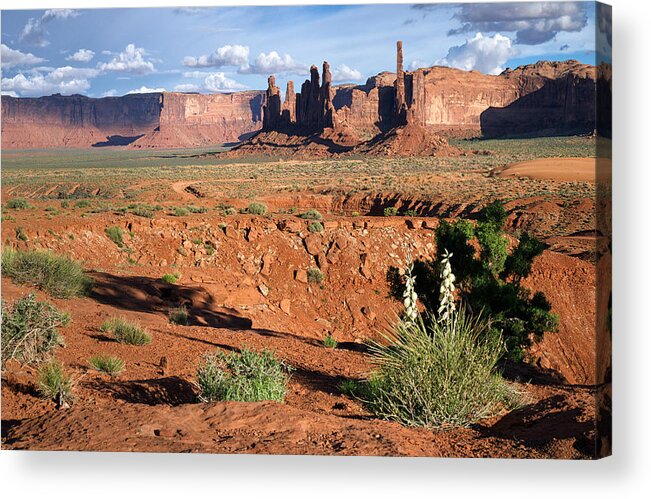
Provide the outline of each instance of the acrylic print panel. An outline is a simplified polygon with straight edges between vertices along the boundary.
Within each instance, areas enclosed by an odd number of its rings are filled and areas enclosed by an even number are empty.
[[[517,3],[176,8],[9,10],[2,11],[2,444],[5,449],[50,450],[594,459],[610,454],[611,68],[611,7],[593,2]]]

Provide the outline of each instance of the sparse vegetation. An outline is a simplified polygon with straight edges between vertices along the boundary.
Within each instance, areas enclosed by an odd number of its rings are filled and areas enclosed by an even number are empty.
[[[283,402],[286,392],[290,368],[277,358],[274,352],[266,350],[257,352],[243,348],[240,353],[232,352],[226,354],[220,351],[205,356],[197,369],[197,383],[200,389],[200,399],[204,401],[227,400],[247,402],[254,402],[266,400]]]
[[[332,333],[329,333],[324,336],[323,341],[323,345],[327,348],[335,349],[338,345],[338,343],[331,334]]]
[[[5,206],[8,209],[19,210],[23,210],[31,207],[26,199],[21,197],[19,197],[8,200]]]
[[[91,207],[92,203],[89,200],[85,199],[80,199],[82,200],[77,201],[74,206],[76,208],[83,209]]]
[[[235,207],[231,206],[226,206],[228,207],[223,208],[222,212],[224,216],[231,216],[237,214],[237,210]]]
[[[248,214],[257,215],[264,215],[267,211],[267,207],[265,204],[257,202],[253,202],[248,205],[246,211]]]
[[[311,223],[308,226],[308,231],[312,233],[318,233],[323,232],[324,228],[321,222],[316,221]]]
[[[187,309],[183,304],[181,306],[173,308],[169,310],[169,320],[171,323],[186,326],[189,324],[189,315]]]
[[[384,207],[383,213],[385,217],[396,216],[398,215],[398,209],[395,207],[386,207],[385,209]]]
[[[321,213],[315,209],[310,209],[298,216],[301,218],[309,220],[320,220],[323,218]]]
[[[119,375],[124,369],[124,361],[117,357],[106,354],[99,354],[101,355],[94,356],[89,359],[89,363],[92,368],[98,371],[106,373],[113,377]]]
[[[124,246],[123,235],[123,231],[121,227],[116,226],[106,227],[105,232],[108,238],[118,246],[118,248],[122,248]]]
[[[164,274],[161,279],[165,282],[169,284],[176,284],[176,283],[180,278],[181,277],[179,273],[175,273],[171,274],[167,273],[169,274]]]
[[[139,346],[143,346],[151,343],[151,337],[147,331],[145,330],[138,324],[119,317],[114,317],[102,323],[101,330],[104,332],[110,333],[115,340],[122,343]]]
[[[51,252],[35,251],[23,251],[5,247],[2,253],[2,270],[3,274],[12,278],[15,282],[33,285],[46,291],[53,296],[59,298],[68,298],[87,294],[91,289],[92,281],[85,273],[79,263],[63,255],[57,255]]]
[[[15,230],[16,238],[21,241],[28,241],[29,239],[23,227],[22,226],[18,226]]]
[[[205,213],[209,210],[205,207],[201,206],[188,205],[186,208],[188,212],[195,214],[200,213]]]
[[[65,373],[62,364],[58,361],[52,360],[44,365],[38,370],[37,381],[38,392],[43,398],[53,400],[60,407],[66,407],[74,401],[73,390],[74,384],[71,376]]]
[[[176,216],[186,216],[190,213],[189,212],[186,208],[182,207],[174,207],[171,213],[171,215]]]
[[[315,267],[311,267],[307,272],[308,280],[309,283],[320,284],[323,282],[325,276],[321,270]]]
[[[59,335],[58,328],[67,325],[70,320],[70,315],[60,311],[50,303],[38,301],[34,294],[30,294],[9,305],[2,300],[1,350],[3,363],[10,359],[15,359],[23,363],[30,364],[38,363],[46,359],[57,346],[63,344],[63,337]]]

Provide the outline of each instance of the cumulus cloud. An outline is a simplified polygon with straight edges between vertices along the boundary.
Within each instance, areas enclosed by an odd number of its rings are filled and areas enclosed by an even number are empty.
[[[511,39],[498,33],[491,37],[477,33],[474,37],[466,40],[462,45],[454,46],[450,48],[446,57],[438,61],[437,64],[449,66],[467,70],[476,70],[490,74],[498,74],[502,72],[504,63],[510,58],[517,54],[517,51],[513,48]]]
[[[422,60],[412,60],[408,65],[407,63],[406,69],[409,71],[414,71],[421,68],[429,67],[431,65],[426,62]]]
[[[118,95],[118,93],[116,89],[111,89],[106,91],[101,94],[101,97],[113,97]]]
[[[294,60],[292,56],[288,54],[280,55],[277,51],[272,51],[268,53],[260,53],[252,64],[247,68],[239,71],[243,73],[262,74],[268,75],[269,74],[286,73],[290,72],[295,73],[304,73],[309,68],[305,65]]]
[[[454,17],[463,23],[461,27],[449,31],[448,36],[476,31],[491,32],[516,32],[515,44],[536,45],[552,40],[560,31],[574,32],[579,31],[587,25],[587,11],[585,2],[535,2],[517,3],[462,4]]]
[[[90,80],[98,75],[98,70],[91,68],[78,68],[67,66],[54,69],[45,73],[34,71],[30,74],[20,73],[11,78],[2,78],[2,89],[6,91],[12,91],[22,96],[37,96],[55,93],[59,93],[67,95],[84,92],[90,88]]]
[[[189,83],[178,84],[174,87],[175,91],[182,92],[202,92],[213,93],[230,92],[247,88],[238,82],[226,76],[225,72],[209,72],[195,71],[183,73],[186,78],[204,79],[201,84]]]
[[[183,65],[187,67],[212,67],[219,68],[227,66],[236,66],[242,68],[247,68],[249,63],[249,47],[240,45],[227,45],[217,48],[216,51],[207,55],[200,55],[199,57],[187,56],[183,59]]]
[[[70,56],[66,57],[66,60],[74,61],[79,62],[89,62],[94,58],[95,52],[91,50],[82,48]]]
[[[364,78],[360,71],[351,68],[345,64],[341,64],[335,68],[332,72],[332,80],[335,82],[355,82],[360,81]]]
[[[1,44],[1,51],[0,56],[2,68],[8,68],[20,66],[28,66],[37,64],[45,61],[45,59],[35,56],[31,53],[24,53],[18,50],[13,49],[4,44]]]
[[[136,88],[126,93],[129,94],[136,94],[153,93],[157,93],[164,92],[167,90],[164,88],[151,88],[144,86],[139,87],[141,88]]]
[[[155,71],[154,63],[149,59],[146,58],[146,52],[144,48],[137,47],[133,44],[128,44],[123,52],[116,55],[107,63],[100,63],[98,66],[100,70],[107,71],[126,72],[136,74],[142,74],[151,73]]]
[[[3,90],[0,93],[0,95],[14,97],[19,97],[17,93],[13,91],[9,91]]]
[[[49,44],[47,38],[48,32],[46,28],[47,24],[55,20],[75,17],[79,15],[79,11],[74,9],[49,9],[39,18],[29,18],[27,22],[19,36],[20,41],[33,45],[43,47]]]

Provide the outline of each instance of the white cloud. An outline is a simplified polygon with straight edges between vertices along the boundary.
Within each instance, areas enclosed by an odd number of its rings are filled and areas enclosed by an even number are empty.
[[[39,18],[29,18],[18,39],[23,42],[42,47],[49,45],[47,38],[48,33],[45,25],[54,20],[75,17],[79,15],[79,11],[74,9],[49,9]]]
[[[214,52],[208,55],[202,55],[198,57],[186,56],[183,60],[183,65],[187,67],[214,67],[219,68],[227,66],[236,66],[242,68],[247,68],[249,63],[249,47],[240,45],[226,45],[219,48]]]
[[[66,60],[74,61],[79,62],[89,62],[94,58],[95,52],[91,50],[82,48],[70,56],[66,57]]]
[[[100,63],[98,66],[100,70],[105,71],[127,72],[137,74],[142,74],[151,73],[155,71],[154,63],[150,60],[146,59],[146,52],[144,48],[137,47],[133,44],[128,44],[123,52],[116,55],[107,63]]]
[[[551,40],[560,32],[577,32],[584,28],[587,24],[586,2],[514,2],[512,3],[501,3],[469,4],[461,5],[454,17],[460,20],[464,24],[459,28],[450,30],[449,35],[453,35],[475,31],[494,32],[516,32],[515,44],[537,45]]]
[[[151,88],[144,86],[139,87],[141,88],[134,89],[126,93],[129,94],[134,94],[153,93],[157,93],[164,92],[167,90],[164,88]]]
[[[335,82],[357,82],[362,80],[363,76],[360,71],[351,68],[345,64],[341,64],[335,68],[332,72],[332,80]]]
[[[106,91],[101,94],[101,97],[113,97],[118,95],[118,93],[116,89],[111,89]]]
[[[0,56],[2,68],[10,68],[16,66],[27,66],[36,64],[46,61],[43,58],[37,57],[30,53],[24,53],[18,50],[13,49],[4,44],[1,44],[1,51]]]
[[[280,55],[277,51],[272,51],[269,53],[260,53],[250,67],[239,71],[243,73],[263,74],[266,75],[274,73],[286,73],[284,72],[301,73],[307,71],[307,66],[296,61],[288,54]]]
[[[188,72],[183,75],[189,78],[203,78],[202,84],[187,83],[176,85],[174,89],[179,92],[205,92],[209,93],[230,92],[246,88],[245,86],[230,78],[223,72],[206,73],[208,72],[194,71],[196,72]]]
[[[20,73],[11,78],[2,78],[2,89],[5,91],[12,91],[24,96],[37,96],[55,93],[59,93],[67,95],[84,92],[90,88],[90,80],[98,75],[98,70],[90,68],[78,68],[68,66],[59,68],[46,73],[40,73],[35,71],[27,75]]]
[[[18,97],[18,95],[16,92],[12,91],[8,91],[2,90],[0,93],[1,95],[6,96],[14,97]]]
[[[511,39],[498,33],[491,37],[478,33],[472,38],[467,40],[462,45],[454,46],[450,48],[446,57],[438,61],[437,64],[449,66],[467,70],[476,70],[490,74],[498,74],[502,72],[504,63],[517,54],[517,51],[513,48]]]

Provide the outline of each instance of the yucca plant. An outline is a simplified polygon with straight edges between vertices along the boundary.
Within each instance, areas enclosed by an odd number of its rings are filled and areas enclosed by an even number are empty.
[[[50,399],[56,402],[58,407],[68,407],[74,400],[73,392],[74,384],[72,377],[64,373],[62,364],[59,361],[53,360],[40,367],[38,372],[37,385],[38,391],[43,398]]]
[[[138,324],[119,317],[114,317],[102,323],[101,330],[104,332],[109,332],[116,341],[132,345],[141,346],[151,343],[151,336],[142,328]]]
[[[94,356],[89,359],[89,363],[92,368],[98,371],[103,372],[112,376],[116,376],[124,370],[124,361],[117,357],[105,354],[99,354],[101,355]]]

